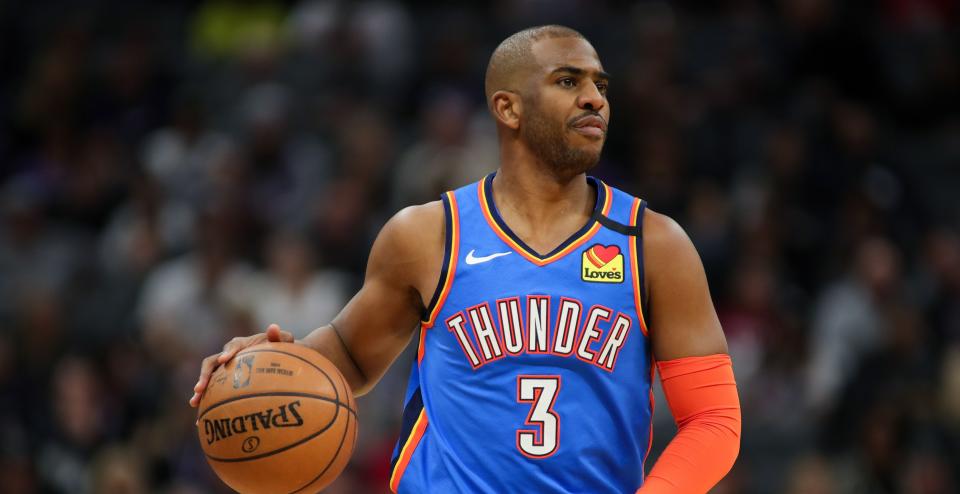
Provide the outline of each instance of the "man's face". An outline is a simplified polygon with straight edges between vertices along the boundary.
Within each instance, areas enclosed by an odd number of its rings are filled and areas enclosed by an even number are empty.
[[[533,44],[532,53],[537,66],[532,72],[523,91],[524,111],[519,130],[523,140],[561,176],[573,176],[587,171],[597,164],[606,137],[610,111],[606,96],[608,79],[592,46],[584,39],[568,37],[543,39]]]

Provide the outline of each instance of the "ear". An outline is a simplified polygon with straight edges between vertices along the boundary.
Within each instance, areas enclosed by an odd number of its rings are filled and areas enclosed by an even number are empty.
[[[510,91],[500,90],[494,93],[491,97],[491,110],[496,120],[501,124],[511,129],[515,130],[519,128],[522,111],[522,102],[519,94]]]

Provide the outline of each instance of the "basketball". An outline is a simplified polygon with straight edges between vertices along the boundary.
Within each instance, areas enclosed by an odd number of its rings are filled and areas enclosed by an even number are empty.
[[[228,485],[242,494],[315,493],[331,483],[344,469],[353,451],[358,429],[355,401],[345,379],[331,362],[313,350],[291,343],[264,343],[245,349],[214,372],[198,408],[198,437],[208,462],[216,473]]]

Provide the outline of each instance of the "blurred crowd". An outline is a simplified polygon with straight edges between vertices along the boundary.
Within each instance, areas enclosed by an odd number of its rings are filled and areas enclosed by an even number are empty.
[[[960,492],[960,7],[955,0],[500,1],[460,3],[375,0],[222,1],[4,1],[0,5],[0,475],[3,493],[180,494],[228,492],[207,468],[194,431],[195,411],[187,406],[201,360],[233,336],[257,333],[272,321],[299,336],[330,320],[359,286],[369,246],[380,226],[398,209],[477,179],[497,168],[496,132],[484,106],[482,83],[487,57],[502,38],[531,24],[562,23],[580,30],[592,41],[612,78],[610,138],[596,174],[679,220],[700,250],[735,364],[745,416],[741,456],[734,470],[714,492],[812,494],[883,493],[934,494]],[[372,394],[360,400],[361,438],[353,462],[330,492],[387,493],[388,461],[397,436],[409,355],[404,355]],[[660,450],[676,429],[662,399],[658,402],[655,443]]]

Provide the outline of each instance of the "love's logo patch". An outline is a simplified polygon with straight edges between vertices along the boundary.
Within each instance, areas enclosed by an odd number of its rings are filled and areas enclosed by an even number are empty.
[[[581,277],[582,281],[601,283],[622,283],[624,278],[623,255],[617,245],[612,245],[606,246],[599,244],[595,244],[584,251],[582,256]]]

